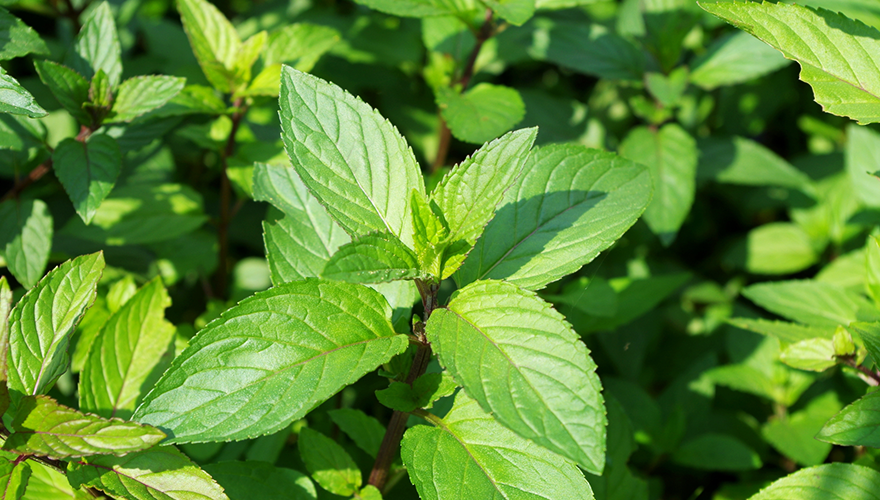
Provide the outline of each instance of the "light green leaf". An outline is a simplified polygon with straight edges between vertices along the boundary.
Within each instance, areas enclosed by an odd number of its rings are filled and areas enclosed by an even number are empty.
[[[8,12],[7,10],[0,8],[0,60],[7,60],[24,56],[31,53],[42,54],[48,54],[49,51],[45,43],[35,31],[19,19]]]
[[[576,462],[586,471],[601,475],[605,458],[605,414],[600,382],[588,350],[562,316],[533,293],[502,281],[479,281],[456,292],[447,307],[433,312],[426,326],[427,335],[441,363],[475,400],[499,422],[524,437]]]
[[[871,207],[880,207],[880,179],[872,175],[880,161],[880,134],[866,127],[850,124],[847,128],[847,137],[845,155],[845,161],[846,169],[856,195],[864,205]]]
[[[122,72],[121,47],[113,15],[108,2],[100,2],[91,12],[90,16],[86,19],[71,49],[65,59],[65,63],[89,80],[101,69],[108,77],[111,88],[118,86]]]
[[[15,405],[24,395],[36,395],[46,393],[67,367],[68,362],[67,345],[70,335],[85,311],[94,301],[97,283],[101,276],[104,266],[104,255],[100,252],[71,259],[50,272],[17,303],[10,316],[10,341],[8,383],[12,400]]]
[[[550,499],[593,500],[593,495],[589,485],[575,465],[536,444],[521,437],[502,426],[480,408],[478,403],[459,391],[452,409],[443,420],[432,421],[437,427],[418,425],[407,430],[402,441],[401,456],[411,479],[423,500],[460,500],[463,490],[470,498],[489,499]]]
[[[421,18],[435,16],[441,16],[460,13],[465,15],[478,8],[476,4],[473,0],[355,0],[360,4],[365,5],[375,10],[396,16]]]
[[[278,284],[310,277],[318,277],[331,257],[339,247],[349,242],[350,238],[331,218],[319,201],[310,193],[294,169],[286,166],[257,163],[254,172],[254,199],[269,202],[284,213],[284,218],[273,220],[272,216],[263,222],[264,240],[273,283]]]
[[[107,311],[112,314],[116,312],[137,293],[137,286],[132,275],[126,275],[121,279],[112,284],[109,288],[105,297]]]
[[[516,26],[521,26],[533,16],[536,8],[536,0],[484,0],[483,2],[501,18]]]
[[[8,367],[7,360],[9,349],[9,315],[11,311],[13,303],[13,295],[5,276],[0,276],[0,414],[4,414],[9,407],[10,401],[8,387],[6,383]]]
[[[48,396],[27,396],[21,400],[15,417],[11,425],[12,432],[3,445],[3,449],[22,454],[34,454],[57,459],[102,454],[111,454],[120,455],[149,448],[165,438],[165,434],[155,428],[117,419],[106,419],[86,414],[59,404]]]
[[[133,419],[168,430],[169,442],[191,442],[237,440],[275,432],[307,413],[318,404],[405,349],[409,342],[405,335],[396,335],[390,322],[391,308],[379,293],[359,285],[310,279],[278,286],[245,299],[199,332],[185,351],[178,356],[135,413]]]
[[[42,276],[47,263],[52,244],[53,228],[53,220],[46,204],[41,200],[9,200],[0,204],[0,253],[5,259],[8,269],[25,288],[32,288]]]
[[[880,499],[880,472],[860,465],[840,463],[831,463],[802,469],[774,482],[748,500],[791,500],[795,497],[799,500],[875,500]]]
[[[401,382],[392,381],[388,388],[376,391],[376,396],[380,403],[392,409],[404,412],[410,412],[422,408],[429,409],[437,399],[452,395],[458,386],[452,378],[444,371],[443,373],[427,373],[422,375],[414,381],[412,385]]]
[[[787,58],[797,61],[801,66],[800,79],[813,86],[816,101],[829,113],[854,119],[862,123],[872,123],[880,120],[880,32],[857,21],[851,20],[840,14],[825,10],[817,10],[796,5],[746,2],[720,2],[716,3],[699,3],[702,8],[753,35],[781,52]]]
[[[691,82],[707,90],[711,90],[720,86],[733,85],[751,80],[770,73],[790,64],[778,51],[745,32],[737,31],[717,39],[698,57],[691,62]]]
[[[18,500],[22,498],[25,493],[31,473],[30,465],[25,461],[18,462],[4,458],[0,458],[0,500]]]
[[[297,443],[301,457],[313,479],[324,489],[334,494],[344,496],[350,496],[359,490],[362,483],[361,472],[347,452],[335,441],[318,432],[305,427],[299,434]]]
[[[804,408],[781,417],[773,417],[760,429],[763,438],[781,453],[792,460],[801,465],[808,466],[817,465],[823,463],[831,450],[832,446],[814,438],[827,421],[843,406],[834,391],[828,391],[823,394],[812,399]]]
[[[869,296],[873,298],[875,303],[880,307],[880,238],[871,235],[868,239],[866,247],[866,288]]]
[[[437,90],[437,105],[453,136],[462,141],[480,144],[497,138],[522,120],[525,114],[525,106],[518,92],[513,88],[485,83],[481,83],[463,93],[448,87],[443,87]]]
[[[32,498],[42,500],[88,500],[87,494],[82,490],[76,490],[72,487],[64,474],[48,466],[35,461],[28,461],[31,468],[31,475],[28,482],[25,499]]]
[[[263,59],[266,66],[282,63],[292,65],[295,69],[307,72],[311,70],[315,63],[341,39],[341,34],[331,27],[306,23],[295,23],[286,25],[270,34],[266,48],[263,54]],[[278,69],[280,78],[280,66]]]
[[[85,143],[69,138],[58,144],[53,154],[53,169],[56,176],[61,182],[81,219],[88,225],[100,206],[112,189],[122,168],[122,155],[116,140],[105,134],[92,134]]]
[[[515,180],[498,210],[455,278],[460,286],[482,279],[502,279],[532,290],[543,288],[547,284],[576,271],[611,245],[633,225],[651,200],[651,180],[646,168],[612,154],[574,145],[553,145],[534,150],[523,168],[523,174]]]
[[[786,347],[780,354],[780,360],[791,367],[809,371],[814,371],[821,372],[837,364],[834,354],[834,348],[831,340],[822,338],[815,338],[794,343]]]
[[[377,231],[388,231],[398,237],[408,246],[412,246],[412,227],[409,195],[399,196],[415,188],[424,194],[424,186],[419,167],[411,150],[397,130],[376,111],[363,102],[334,85],[286,66],[282,71],[282,84],[280,96],[282,135],[288,155],[305,185],[324,205],[331,216],[351,235],[363,235]]]
[[[115,122],[129,122],[150,111],[164,105],[174,97],[184,88],[185,79],[171,76],[154,75],[152,76],[141,76],[128,79],[121,84],[112,108],[112,114],[104,121]]]
[[[341,408],[328,411],[328,414],[333,422],[361,449],[372,457],[376,457],[378,453],[386,429],[378,420],[365,414],[359,410],[347,408]]]
[[[403,279],[414,279],[422,276],[420,270],[417,256],[396,237],[388,233],[374,233],[358,237],[353,241],[340,247],[329,259],[322,272],[321,277],[328,279],[357,283],[380,283]]]
[[[207,218],[203,213],[201,196],[190,187],[177,184],[162,184],[149,186],[137,185],[125,186],[116,189],[105,199],[96,212],[89,226],[85,226],[80,218],[72,218],[60,232],[80,238],[110,245],[120,245],[154,243],[179,237],[200,227]]]
[[[830,340],[834,333],[834,329],[826,327],[816,327],[774,320],[743,318],[732,318],[726,321],[735,327],[775,337],[784,343],[794,343],[815,338],[822,338]]]
[[[446,247],[444,255],[441,279],[446,278],[456,271],[471,250],[487,224],[494,217],[497,206],[502,202],[505,192],[520,173],[536,136],[537,130],[533,128],[511,132],[485,145],[450,171],[431,194],[430,203],[443,218],[448,232],[445,241]]]
[[[238,34],[233,26],[213,4],[204,0],[177,0],[177,7],[180,14],[182,23],[197,60],[209,82],[221,92],[228,93],[233,90],[233,66],[242,44]]]
[[[163,106],[150,112],[149,117],[163,117],[184,115],[191,114],[201,114],[218,115],[223,114],[226,110],[226,104],[217,95],[216,91],[210,87],[199,85],[189,85],[184,87],[172,98]]]
[[[816,438],[824,442],[848,446],[866,446],[874,448],[880,448],[880,392],[872,392],[847,406],[823,425]]]
[[[250,499],[271,500],[317,500],[317,493],[311,480],[305,475],[293,469],[277,467],[264,462],[246,461],[248,462],[230,461],[204,465],[204,469],[225,491],[232,500],[246,500]]]
[[[686,67],[680,67],[670,72],[668,75],[657,72],[650,72],[645,74],[645,84],[647,89],[650,93],[662,106],[669,107],[677,106],[688,86],[689,80],[689,75]]]
[[[68,465],[67,476],[70,484],[76,487],[93,487],[117,497],[138,500],[154,500],[158,499],[175,500],[229,500],[223,489],[206,473],[175,448],[170,446],[161,446],[119,457],[111,456],[96,456],[72,462]]]
[[[243,89],[242,87],[251,81],[251,71],[254,64],[264,50],[269,35],[264,30],[256,33],[243,43],[235,57],[232,69],[234,73],[236,95],[238,95],[238,91]]]
[[[835,285],[814,281],[796,281],[781,281],[755,284],[743,289],[743,295],[760,306],[783,317],[812,326],[833,328],[840,324],[847,325],[851,322],[859,320],[864,313],[859,309],[873,309],[868,301],[857,294]]]
[[[697,175],[702,178],[709,178],[722,183],[755,186],[778,186],[799,189],[810,195],[814,191],[808,176],[762,145],[750,139],[735,136],[728,138],[710,138],[699,142],[700,158]]]
[[[868,353],[871,357],[875,365],[880,366],[880,322],[874,322],[870,323],[864,322],[856,322],[850,324],[847,328],[850,332],[855,333],[862,341]]]
[[[729,435],[708,433],[701,435],[680,445],[672,454],[672,460],[677,464],[697,469],[723,471],[742,471],[758,469],[763,465],[758,454],[739,440]]]
[[[440,276],[442,272],[442,257],[444,245],[440,243],[448,236],[448,231],[440,217],[431,209],[425,196],[413,189],[411,202],[414,240],[414,248],[418,257],[420,268],[424,271],[434,276]]]
[[[7,74],[0,67],[0,113],[8,113],[28,116],[32,118],[37,118],[46,116],[47,112],[38,104],[32,95],[11,76]]]
[[[809,236],[799,225],[787,222],[777,222],[762,225],[749,231],[744,242],[733,248],[731,255],[738,264],[742,264],[747,271],[757,274],[780,275],[793,273],[804,270],[817,262],[819,257]]]
[[[172,303],[159,278],[155,278],[144,286],[117,311],[110,316],[92,346],[80,377],[79,394],[80,408],[107,418],[114,417],[129,418],[147,390],[145,384],[167,350],[176,331],[174,326],[164,319],[164,310]]]
[[[40,78],[49,89],[61,105],[81,124],[91,125],[92,117],[84,110],[83,106],[89,99],[89,82],[74,70],[62,65],[49,61],[35,61],[35,68]]]
[[[695,178],[698,154],[695,141],[686,131],[676,124],[667,124],[657,131],[644,127],[635,128],[624,140],[619,149],[621,156],[648,166],[654,186],[653,199],[644,214],[644,220],[665,246],[671,245],[689,212],[694,199],[695,187]]]

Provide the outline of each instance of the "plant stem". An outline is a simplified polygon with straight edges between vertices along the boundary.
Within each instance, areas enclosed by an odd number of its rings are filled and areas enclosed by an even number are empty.
[[[232,217],[231,206],[231,185],[227,174],[228,164],[228,158],[234,154],[235,148],[235,137],[246,109],[239,109],[231,115],[232,126],[225,147],[221,152],[221,179],[220,202],[220,219],[218,225],[218,266],[216,278],[216,291],[221,297],[225,298],[227,294],[228,269],[229,263],[228,230]],[[241,108],[243,99],[239,98],[232,104],[236,108]]]
[[[869,385],[874,386],[880,385],[880,373],[879,373],[864,366],[856,363],[855,359],[851,356],[842,356],[837,358],[848,366],[855,369],[865,376],[865,380]]]
[[[493,22],[493,11],[487,8],[484,22],[476,34],[476,40],[475,45],[469,56],[462,73],[460,77],[452,83],[452,86],[461,85],[460,91],[464,92],[467,88],[473,75],[476,61],[484,43],[495,34]],[[440,113],[439,120],[438,135],[439,137],[437,154],[431,168],[431,173],[435,172],[445,164],[448,154],[449,148],[451,141],[451,132],[441,114]]]
[[[30,185],[38,180],[51,170],[52,166],[52,159],[50,158],[36,167],[23,179],[19,181],[0,199],[0,203],[15,198],[17,199],[22,191]]]

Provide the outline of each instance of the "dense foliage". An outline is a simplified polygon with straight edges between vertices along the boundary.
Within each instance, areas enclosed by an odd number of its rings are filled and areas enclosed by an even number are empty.
[[[808,0],[801,5],[733,1],[649,0],[227,0],[0,0],[0,499],[355,499],[880,500],[880,177],[880,40],[880,6],[857,0]]]

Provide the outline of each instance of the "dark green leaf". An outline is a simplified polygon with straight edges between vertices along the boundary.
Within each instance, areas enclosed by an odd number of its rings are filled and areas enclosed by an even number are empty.
[[[6,382],[8,369],[7,360],[9,349],[9,315],[11,311],[13,303],[13,296],[5,276],[0,276],[0,414],[5,413],[9,406],[10,402],[8,388]]]
[[[250,461],[242,462],[229,461],[205,465],[204,469],[224,490],[231,500],[248,500],[252,499],[269,500],[312,500],[317,499],[317,493],[311,480],[305,475],[293,469],[277,467],[267,463]]]
[[[861,339],[868,353],[871,357],[875,365],[880,366],[880,322],[874,322],[870,323],[864,322],[856,322],[850,324],[847,328]]]
[[[762,427],[761,432],[764,439],[780,452],[797,463],[805,466],[818,465],[824,462],[828,456],[833,446],[816,438],[826,421],[839,411],[842,405],[834,392],[829,391],[819,396],[814,398],[803,408],[793,412],[781,418],[773,417]]]
[[[35,67],[40,78],[48,87],[60,104],[81,124],[91,124],[92,118],[83,108],[83,104],[89,100],[89,82],[81,75],[72,69],[50,61],[35,61]]]
[[[53,170],[65,189],[77,212],[85,223],[89,224],[100,206],[112,189],[122,168],[122,155],[118,145],[114,139],[104,134],[92,134],[85,143],[72,139],[66,139],[59,144],[53,153]]]
[[[416,255],[396,237],[388,233],[374,233],[358,237],[353,241],[340,247],[329,259],[321,275],[324,278],[355,283],[379,283],[403,279],[413,279],[422,276]]]
[[[726,471],[743,471],[761,468],[762,463],[757,453],[736,438],[723,434],[704,434],[682,444],[672,455],[673,461],[680,465],[698,469]]]
[[[5,258],[7,267],[20,283],[27,288],[33,287],[42,276],[47,263],[52,244],[53,228],[53,220],[46,204],[41,200],[10,200],[0,204],[0,254]]]
[[[324,489],[337,495],[350,496],[359,490],[362,483],[361,473],[356,464],[345,450],[337,443],[319,432],[305,427],[299,434],[297,443],[301,457],[313,479]]]
[[[354,443],[371,457],[375,457],[378,453],[385,432],[385,428],[378,420],[363,413],[362,411],[348,408],[341,408],[328,411],[328,414],[333,421]]]
[[[115,88],[119,83],[122,72],[121,47],[113,15],[107,2],[101,2],[93,9],[81,28],[72,48],[67,55],[65,63],[90,80],[100,69],[107,75],[111,88]]]

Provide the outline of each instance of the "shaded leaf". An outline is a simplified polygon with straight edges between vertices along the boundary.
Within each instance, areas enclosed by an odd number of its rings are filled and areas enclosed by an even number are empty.
[[[880,180],[871,174],[880,160],[880,134],[866,127],[850,124],[846,131],[847,137],[845,155],[844,155],[846,169],[856,196],[860,199],[863,204],[872,207],[880,207]]]
[[[8,269],[25,288],[32,288],[42,276],[48,260],[52,244],[53,228],[53,220],[47,206],[42,200],[9,200],[0,204],[0,254],[5,258]]]
[[[422,408],[429,409],[437,399],[452,395],[458,386],[452,378],[445,371],[443,373],[426,373],[417,378],[412,385],[405,383],[392,381],[388,388],[376,391],[376,396],[380,403],[392,409],[404,412],[410,412]]]
[[[757,469],[761,467],[762,463],[757,453],[737,439],[729,435],[708,433],[701,435],[680,445],[672,454],[672,460],[680,465],[697,469],[727,471],[741,471]]]
[[[818,465],[824,462],[832,449],[831,445],[816,439],[816,435],[827,421],[843,406],[834,392],[829,391],[819,396],[814,398],[803,408],[782,417],[773,417],[761,428],[761,433],[765,440],[781,453],[797,463],[805,466]]]
[[[751,285],[743,290],[743,295],[760,306],[783,317],[812,326],[833,328],[840,324],[845,325],[857,320],[865,313],[859,313],[862,308],[873,309],[870,304],[856,293],[850,292],[841,287],[821,282],[805,281],[781,281]]]
[[[53,169],[57,178],[61,181],[78,214],[86,224],[90,223],[102,203],[114,186],[122,168],[122,155],[116,140],[105,134],[92,134],[84,143],[70,138],[66,139],[59,144],[53,153]]]
[[[722,183],[755,186],[778,186],[799,189],[809,194],[813,192],[810,178],[805,174],[765,147],[750,139],[735,136],[728,138],[714,137],[699,141],[700,157],[698,168],[698,177],[709,178]]]
[[[370,456],[375,457],[378,453],[385,431],[385,427],[376,419],[365,414],[359,410],[347,408],[341,408],[328,411],[328,414],[333,422],[347,435],[353,440],[355,444]]]
[[[736,31],[716,40],[704,52],[690,63],[691,69],[691,82],[705,89],[710,90],[720,86],[733,85],[755,79],[790,64],[778,51],[745,32]]]
[[[42,82],[47,86],[58,101],[80,124],[91,124],[92,118],[83,108],[83,104],[89,100],[89,82],[81,75],[72,69],[52,61],[35,61],[35,68]]]
[[[310,500],[317,499],[317,493],[311,480],[305,475],[295,470],[281,467],[276,467],[268,463],[251,461],[243,462],[230,461],[204,465],[204,469],[224,490],[231,500],[245,500],[256,498],[263,500]]]
[[[834,329],[809,326],[775,320],[744,318],[732,318],[727,321],[735,327],[775,337],[784,343],[794,343],[815,338],[820,338],[831,339],[834,333]]]
[[[350,496],[359,490],[362,483],[361,472],[350,456],[339,444],[322,434],[309,428],[305,428],[299,433],[298,444],[300,455],[307,469],[314,480],[324,489],[337,495]]]

